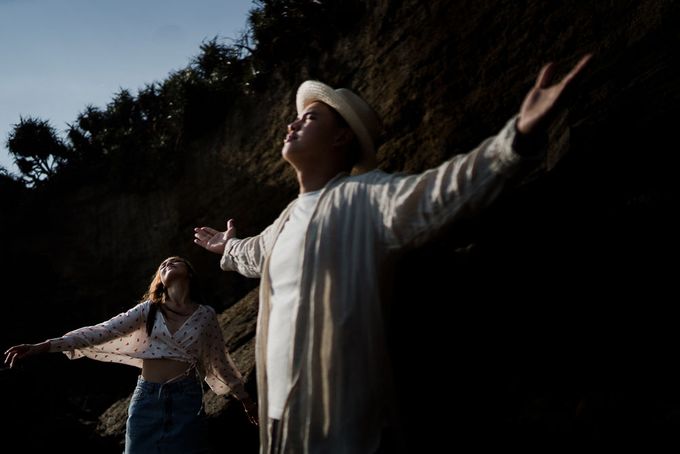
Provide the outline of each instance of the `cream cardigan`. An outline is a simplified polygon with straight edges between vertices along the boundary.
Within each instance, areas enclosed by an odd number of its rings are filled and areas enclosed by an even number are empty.
[[[497,135],[486,140],[469,154],[455,156],[438,167],[416,175],[395,175],[376,170],[355,176],[338,175],[325,186],[320,196],[306,233],[299,292],[299,310],[294,325],[291,365],[293,385],[280,423],[283,454],[316,453],[355,454],[374,453],[379,443],[382,428],[389,423],[393,398],[380,296],[380,280],[388,255],[405,246],[423,242],[444,225],[473,214],[489,204],[500,192],[508,176],[513,173],[522,158],[511,148],[516,134],[514,117]],[[295,201],[260,235],[244,239],[229,239],[221,260],[222,269],[236,271],[248,277],[261,277],[256,349],[259,400],[261,453],[269,452],[266,358],[270,305],[269,259],[273,247]]]

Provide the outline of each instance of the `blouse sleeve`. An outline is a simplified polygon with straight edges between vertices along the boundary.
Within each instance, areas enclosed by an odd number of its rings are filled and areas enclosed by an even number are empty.
[[[235,365],[226,348],[224,338],[214,310],[210,308],[210,312],[205,330],[204,343],[202,355],[202,360],[205,370],[205,380],[213,391],[217,394],[221,395],[231,392],[239,399],[244,399],[247,395],[244,385],[243,378]]]
[[[96,325],[80,328],[70,332],[59,338],[50,339],[50,352],[59,352],[75,350],[98,345],[124,336],[144,325],[145,321],[145,313],[148,309],[149,303],[145,302],[137,305],[126,312],[117,315],[109,320]]]

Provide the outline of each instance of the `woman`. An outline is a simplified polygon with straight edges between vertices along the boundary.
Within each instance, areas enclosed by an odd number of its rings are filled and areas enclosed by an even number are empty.
[[[195,273],[189,262],[179,257],[170,257],[161,263],[141,303],[103,323],[69,332],[62,337],[35,344],[23,344],[9,348],[5,353],[5,363],[13,367],[16,361],[28,356],[45,352],[64,352],[71,360],[85,356],[102,361],[123,363],[141,368],[141,373],[130,403],[126,428],[125,454],[154,452],[171,453],[203,452],[207,450],[202,408],[202,378],[216,394],[233,393],[242,403],[251,422],[255,423],[256,407],[245,390],[242,378],[226,350],[214,309],[201,303],[197,285],[194,285]]]

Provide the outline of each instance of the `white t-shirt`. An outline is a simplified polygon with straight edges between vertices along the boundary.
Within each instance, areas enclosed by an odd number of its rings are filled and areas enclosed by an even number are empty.
[[[268,380],[268,413],[270,418],[281,419],[285,402],[291,387],[291,370],[290,365],[291,357],[293,324],[297,314],[299,299],[299,283],[301,275],[304,243],[307,228],[321,190],[300,194],[273,248],[270,260],[271,302],[267,348],[267,359],[266,364]]]

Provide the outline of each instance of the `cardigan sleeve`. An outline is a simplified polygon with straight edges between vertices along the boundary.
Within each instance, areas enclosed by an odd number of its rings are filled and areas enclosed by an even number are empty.
[[[257,278],[261,277],[265,254],[264,243],[262,234],[242,239],[232,238],[227,242],[224,253],[220,262],[221,268],[226,271],[236,271],[246,277],[253,278]]]
[[[287,220],[288,214],[295,201],[293,201],[288,206],[271,225],[266,228],[258,235],[242,239],[232,238],[227,241],[220,263],[221,268],[226,271],[235,271],[246,277],[255,278],[261,277],[266,257],[271,253],[276,234],[283,221]]]
[[[148,310],[149,303],[145,302],[139,304],[127,311],[117,315],[109,320],[93,326],[83,327],[67,333],[59,338],[50,339],[50,352],[57,352],[70,351],[98,345],[127,335],[144,325],[145,321],[145,315]]]
[[[224,338],[215,313],[214,309],[210,308],[210,314],[205,331],[205,341],[202,352],[202,360],[205,371],[205,380],[215,393],[220,395],[232,392],[237,398],[242,399],[247,396],[244,385],[243,378],[234,363],[226,348]]]
[[[475,149],[467,154],[457,155],[437,167],[416,175],[391,175],[381,184],[372,187],[373,194],[372,198],[377,206],[383,242],[387,247],[394,248],[421,242],[430,237],[433,232],[455,219],[475,214],[496,198],[504,186],[508,176],[512,175],[521,161],[521,157],[512,149],[516,133],[515,125],[517,117],[513,117],[498,134],[485,140]]]

